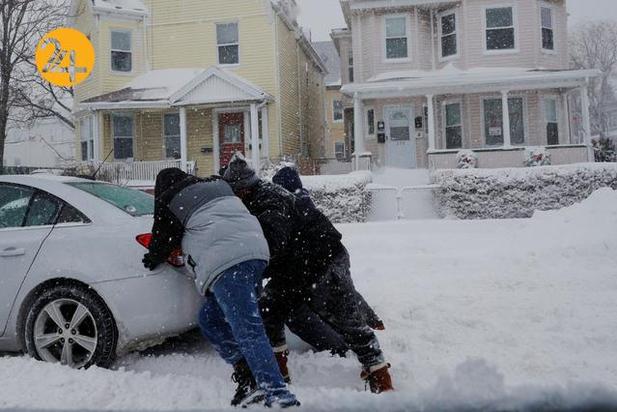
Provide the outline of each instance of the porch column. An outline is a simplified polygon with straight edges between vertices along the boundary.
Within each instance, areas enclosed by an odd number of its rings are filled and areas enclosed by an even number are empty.
[[[433,152],[436,148],[436,141],[435,124],[434,101],[434,95],[426,95],[427,103],[427,108],[428,116],[427,120],[428,136],[428,150]]]
[[[581,98],[583,130],[584,132],[584,143],[588,148],[588,161],[594,161],[594,157],[591,139],[591,126],[589,109],[590,109],[589,95],[587,85],[580,87]]]
[[[571,130],[570,122],[569,103],[568,94],[565,90],[562,93],[562,110],[564,122],[565,129],[564,130],[564,138],[563,142],[560,138],[560,142],[566,143],[566,138],[568,143],[572,143]]]
[[[251,148],[252,165],[255,171],[259,173],[260,167],[260,161],[259,138],[259,132],[258,111],[256,102],[250,105],[250,117],[251,125],[250,129],[251,133],[251,142],[252,150]]]
[[[354,108],[354,149],[356,160],[356,170],[360,170],[360,157],[365,151],[364,145],[363,114],[363,104],[361,99],[357,93],[353,96]]]
[[[269,125],[268,106],[265,104],[261,110],[261,120],[262,118],[261,128],[262,142],[263,146],[262,149],[263,153],[263,157],[269,162],[270,158],[269,142]]]
[[[188,137],[187,120],[186,107],[180,107],[179,111],[180,125],[180,152],[181,168],[184,172],[188,172]]]
[[[93,126],[92,124],[93,132],[93,157],[95,161],[101,161],[101,143],[99,127],[99,113],[94,110],[92,118]]]
[[[506,148],[510,148],[512,146],[511,141],[510,117],[509,114],[509,104],[508,97],[509,91],[505,90],[501,92],[502,96],[502,130],[504,142],[503,146]]]

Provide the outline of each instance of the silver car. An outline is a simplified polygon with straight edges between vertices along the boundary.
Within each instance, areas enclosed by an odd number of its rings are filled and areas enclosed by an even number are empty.
[[[152,273],[143,267],[141,260],[149,240],[154,204],[152,196],[135,190],[83,179],[45,175],[31,176],[0,176],[0,352],[24,351],[39,360],[62,363],[78,368],[94,365],[109,367],[117,355],[135,349],[139,349],[194,328],[201,300],[191,279],[186,272],[169,264],[161,265]]]

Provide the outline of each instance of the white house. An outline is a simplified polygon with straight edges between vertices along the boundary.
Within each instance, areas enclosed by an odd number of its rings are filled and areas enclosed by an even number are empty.
[[[457,153],[463,149],[471,149],[477,154],[479,167],[515,167],[523,165],[524,148],[530,146],[546,146],[554,164],[592,161],[587,81],[599,73],[593,70],[568,70],[567,13],[566,0],[340,0],[348,28],[333,31],[332,36],[342,54],[351,50],[353,59],[342,58],[343,93],[353,108],[353,150],[359,167],[366,167],[368,162],[380,166],[408,168],[455,168]]]

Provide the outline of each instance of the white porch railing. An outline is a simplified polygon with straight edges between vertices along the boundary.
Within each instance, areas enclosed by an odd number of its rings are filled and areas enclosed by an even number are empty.
[[[99,179],[121,184],[127,183],[132,181],[149,182],[154,182],[159,172],[165,169],[174,167],[181,168],[181,160],[162,160],[160,161],[129,161],[121,162],[117,161],[113,162],[88,162],[87,165],[95,170],[100,169],[97,175]],[[195,162],[190,160],[187,164],[188,168],[187,172],[191,174],[195,174]]]

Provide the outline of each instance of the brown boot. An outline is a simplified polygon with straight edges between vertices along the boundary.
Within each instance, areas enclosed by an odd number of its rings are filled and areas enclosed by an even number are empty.
[[[283,377],[285,382],[289,384],[291,381],[287,364],[288,360],[289,352],[286,345],[274,349],[274,353],[281,373]]]
[[[370,388],[371,392],[377,394],[394,390],[391,377],[388,370],[392,366],[389,364],[380,364],[382,365],[377,365],[367,370],[366,369],[362,372],[361,377],[367,383]]]

